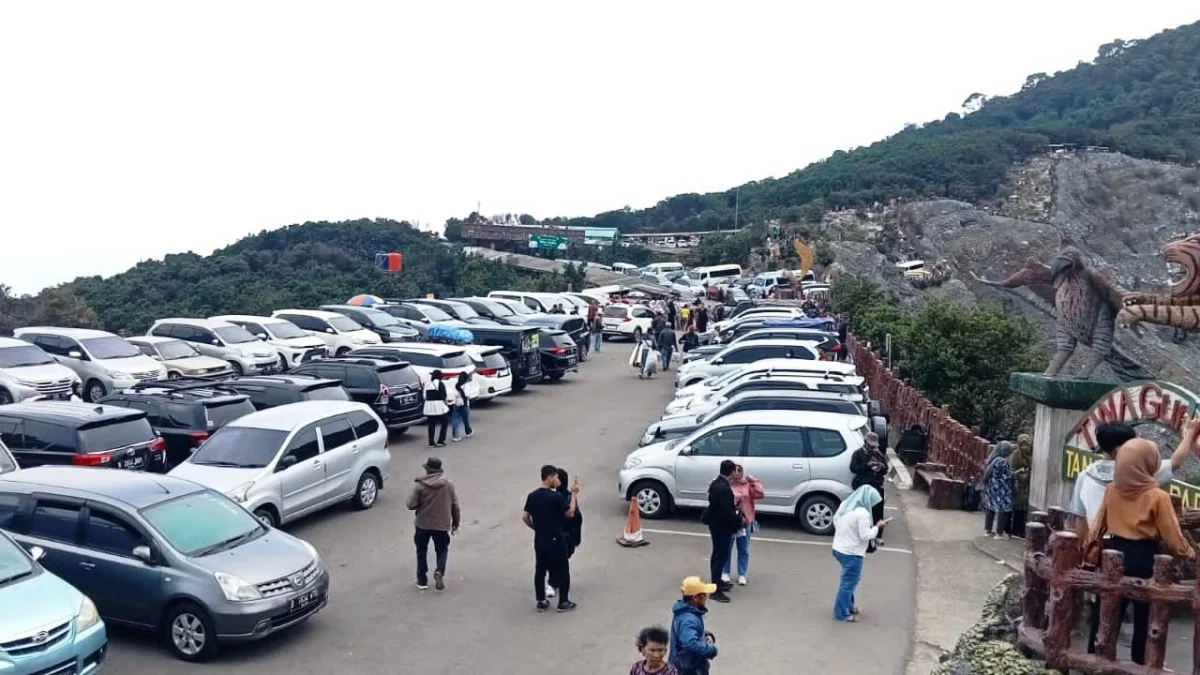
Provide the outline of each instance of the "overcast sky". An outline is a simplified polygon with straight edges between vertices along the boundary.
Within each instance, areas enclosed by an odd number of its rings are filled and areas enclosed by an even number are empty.
[[[249,233],[307,220],[392,217],[439,228],[447,216],[525,211],[539,217],[587,215],[624,206],[645,207],[675,193],[715,191],[793,170],[836,151],[870,143],[910,123],[942,118],[972,93],[1003,94],[1017,90],[1029,73],[1068,69],[1114,38],[1134,39],[1200,19],[1195,0],[1123,2],[1052,0],[975,3],[933,0],[833,2],[526,2],[290,1],[88,2],[0,3],[0,282],[29,293],[83,274],[113,275],[144,259],[190,250],[206,254]]]

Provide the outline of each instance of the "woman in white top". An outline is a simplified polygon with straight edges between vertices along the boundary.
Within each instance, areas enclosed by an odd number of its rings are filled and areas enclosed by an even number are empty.
[[[834,618],[838,621],[853,622],[857,621],[858,609],[855,603],[854,593],[861,578],[863,560],[871,544],[881,533],[886,524],[884,519],[872,524],[872,508],[883,499],[874,486],[864,485],[855,490],[840,506],[834,517],[833,555],[843,568],[834,606]]]
[[[445,447],[451,408],[456,399],[452,388],[446,386],[442,378],[442,372],[438,370],[433,370],[424,390],[425,399],[423,411],[427,419],[428,441],[430,447]],[[435,427],[440,425],[440,434],[435,441]]]

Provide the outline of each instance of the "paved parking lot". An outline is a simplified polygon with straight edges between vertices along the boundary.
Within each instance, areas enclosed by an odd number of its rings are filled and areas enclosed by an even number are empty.
[[[411,514],[403,506],[412,481],[429,453],[422,428],[392,442],[393,476],[375,509],[365,512],[336,509],[284,528],[316,545],[332,573],[330,605],[305,625],[259,643],[228,649],[213,663],[195,667],[175,660],[144,635],[112,630],[110,668],[121,675],[165,675],[196,672],[306,675],[335,673],[458,672],[597,675],[627,672],[635,656],[633,637],[643,625],[668,624],[681,577],[707,573],[708,538],[696,512],[685,512],[664,520],[643,522],[652,545],[631,551],[616,546],[628,507],[615,495],[616,471],[651,419],[656,418],[671,395],[671,376],[643,383],[625,363],[628,345],[607,342],[605,351],[583,365],[582,372],[473,409],[476,437],[438,451],[461,497],[464,525],[451,547],[446,591],[415,589]],[[914,611],[915,564],[902,518],[889,527],[888,549],[868,558],[858,599],[864,613],[859,624],[837,624],[830,617],[838,570],[826,539],[808,536],[790,519],[767,519],[751,554],[750,586],[736,589],[728,606],[710,602],[709,627],[718,637],[721,653],[714,665],[715,672],[901,673],[909,649]],[[531,533],[518,521],[526,493],[537,486],[540,465],[557,463],[581,478],[584,543],[572,560],[574,613],[535,614],[533,606]]]

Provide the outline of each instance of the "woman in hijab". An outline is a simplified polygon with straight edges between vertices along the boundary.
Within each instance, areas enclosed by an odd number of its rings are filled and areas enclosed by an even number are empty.
[[[564,538],[567,548],[567,559],[570,559],[575,551],[582,543],[582,514],[577,505],[574,518],[564,520]],[[558,468],[559,485],[556,490],[569,504],[571,497],[569,478],[568,472],[562,468]],[[546,597],[555,597],[556,591],[547,581],[546,592]]]
[[[465,438],[473,436],[473,429],[470,422],[470,401],[466,388],[472,377],[464,371],[459,374],[455,386],[455,397],[456,401],[451,412],[452,425],[451,429],[452,441],[459,442],[464,436],[460,436],[459,429],[460,425],[464,428]]]
[[[446,438],[451,406],[455,399],[446,386],[442,378],[442,370],[433,370],[424,390],[425,401],[423,411],[427,419],[428,442],[430,447],[444,447],[446,443]],[[435,436],[435,429],[440,426],[440,435]]]
[[[1119,448],[1116,456],[1113,482],[1108,486],[1095,521],[1091,527],[1085,549],[1102,540],[1104,548],[1123,552],[1125,576],[1147,579],[1152,577],[1155,555],[1162,551],[1181,558],[1194,559],[1195,553],[1184,537],[1168,493],[1159,488],[1155,475],[1162,463],[1156,443],[1147,439],[1137,438],[1127,442]],[[1135,601],[1133,605],[1133,634],[1130,657],[1134,663],[1145,665],[1145,646],[1148,628],[1149,604]],[[1099,623],[1099,606],[1092,613],[1093,619],[1088,651],[1095,654],[1095,641]],[[1122,599],[1118,621],[1122,618],[1129,601]]]
[[[1029,494],[1033,448],[1031,435],[1022,434],[1017,437],[1015,450],[1008,460],[1014,479],[1013,511],[1010,521],[1010,531],[1014,536],[1023,537],[1025,530],[1025,524],[1029,503]]]
[[[839,507],[834,517],[833,555],[842,568],[840,581],[834,605],[834,619],[838,621],[855,622],[859,613],[854,594],[861,577],[863,560],[873,541],[880,536],[887,520],[872,521],[872,508],[883,499],[878,491],[870,485],[862,485],[853,492]]]
[[[738,511],[743,515],[745,525],[735,535],[734,540],[737,556],[738,585],[746,585],[749,560],[749,542],[751,534],[759,532],[759,525],[756,519],[755,502],[765,497],[765,490],[761,480],[745,473],[744,466],[737,464],[734,472],[729,478]],[[725,563],[722,582],[730,583],[731,563],[732,555]]]
[[[996,445],[985,464],[982,478],[983,506],[985,510],[985,536],[1007,539],[1010,531],[1009,524],[1013,507],[1013,474],[1008,461],[1009,456],[1013,453],[1014,447],[1011,442],[1003,441]]]

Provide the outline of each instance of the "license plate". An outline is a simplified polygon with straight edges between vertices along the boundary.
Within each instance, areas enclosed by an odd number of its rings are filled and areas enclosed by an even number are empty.
[[[321,593],[320,589],[313,589],[302,594],[290,600],[289,607],[289,612],[293,612],[310,607],[318,603],[321,597]]]
[[[568,364],[574,366],[577,362],[577,358],[573,356],[569,357],[568,358]]]
[[[118,460],[117,465],[119,469],[135,469],[144,467],[145,463],[145,456],[133,456]]]
[[[416,402],[417,398],[417,394],[409,394],[400,398],[402,404],[411,404]]]

